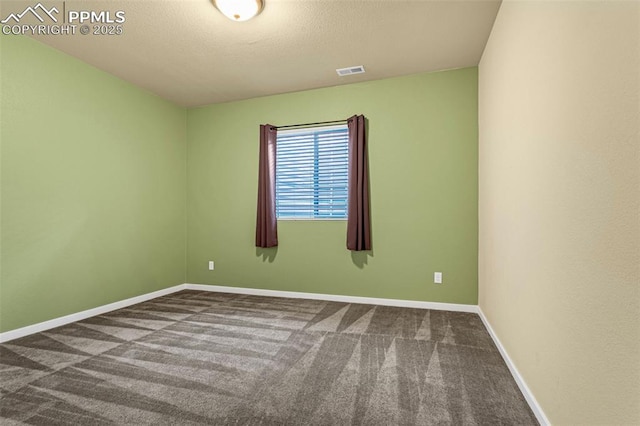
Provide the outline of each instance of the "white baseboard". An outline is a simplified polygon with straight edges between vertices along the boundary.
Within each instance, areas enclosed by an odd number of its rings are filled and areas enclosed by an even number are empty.
[[[194,290],[278,297],[334,301],[350,303],[370,304],[390,306],[478,313],[477,306],[471,305],[390,299],[310,293],[272,290],[197,284],[181,284],[175,286],[134,297],[72,314],[20,328],[0,333],[0,344],[5,342],[61,326],[146,301],[182,290]]]
[[[378,305],[424,309],[441,310],[463,312],[478,313],[478,305],[457,304],[434,302],[393,299],[353,296],[298,292],[274,290],[223,286],[200,284],[190,284],[186,283],[185,288],[191,290],[209,291],[214,292],[243,294],[273,297],[320,300],[362,304]]]
[[[538,421],[542,426],[546,426],[551,424],[538,402],[529,388],[505,349],[482,310],[478,305],[477,312],[493,340],[503,358],[519,388],[532,410]]]
[[[100,315],[115,310],[146,301],[185,289],[185,284],[181,284],[175,286],[134,297],[94,308],[50,320],[24,327],[0,333],[0,343],[2,343],[36,333],[44,331],[88,318],[93,316]]]

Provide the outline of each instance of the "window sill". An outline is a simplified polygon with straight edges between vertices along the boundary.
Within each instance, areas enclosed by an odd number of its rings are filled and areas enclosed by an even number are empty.
[[[347,218],[278,218],[277,221],[285,221],[289,222],[289,221],[293,222],[298,221],[309,221],[313,222],[320,221],[347,221]]]

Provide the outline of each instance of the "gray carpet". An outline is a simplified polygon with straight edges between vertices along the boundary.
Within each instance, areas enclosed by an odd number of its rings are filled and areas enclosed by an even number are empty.
[[[538,424],[479,318],[476,314],[191,291],[184,291],[0,345],[0,424],[85,425],[118,424],[313,425],[407,425],[450,424],[523,425]]]

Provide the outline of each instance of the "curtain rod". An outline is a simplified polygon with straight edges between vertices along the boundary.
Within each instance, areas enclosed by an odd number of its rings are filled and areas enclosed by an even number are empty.
[[[295,128],[299,127],[318,126],[334,124],[339,123],[344,123],[348,122],[348,119],[345,119],[341,120],[328,121],[312,123],[296,124],[291,125],[275,126],[271,126],[276,129]]]

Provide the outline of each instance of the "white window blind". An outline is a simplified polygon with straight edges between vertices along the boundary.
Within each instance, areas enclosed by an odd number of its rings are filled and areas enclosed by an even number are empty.
[[[346,125],[289,130],[279,130],[277,134],[276,153],[276,214],[278,219],[345,219],[347,215],[348,165],[348,129]]]

